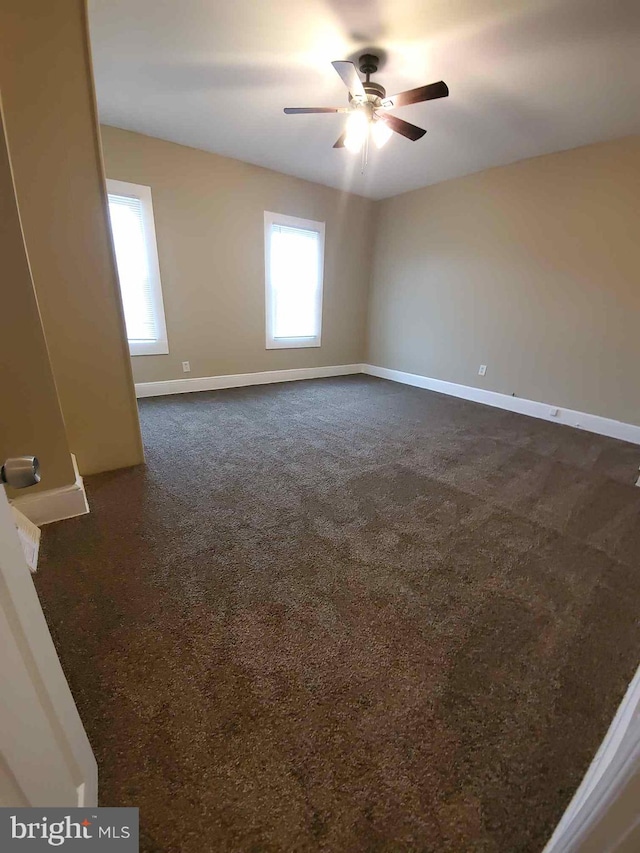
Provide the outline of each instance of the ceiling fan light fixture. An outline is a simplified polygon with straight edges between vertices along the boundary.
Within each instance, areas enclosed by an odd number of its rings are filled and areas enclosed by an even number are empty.
[[[378,149],[382,148],[390,138],[393,133],[392,129],[387,125],[385,121],[379,119],[374,122],[371,131],[371,133],[374,143]]]
[[[346,148],[353,153],[363,152],[363,170],[366,165],[370,136],[378,149],[385,145],[393,132],[415,142],[427,134],[425,130],[389,113],[379,114],[377,110],[387,110],[447,97],[450,90],[443,80],[401,92],[387,98],[385,88],[380,84],[371,80],[370,75],[377,72],[379,65],[379,56],[367,53],[360,56],[359,71],[367,77],[362,80],[353,62],[346,60],[336,60],[331,63],[348,90],[349,107],[288,107],[283,110],[287,114],[339,113],[350,113],[344,130],[333,145],[334,149]]]
[[[358,153],[362,148],[369,132],[369,121],[367,116],[364,111],[357,110],[352,112],[347,121],[345,131],[346,134],[343,146],[353,153]]]

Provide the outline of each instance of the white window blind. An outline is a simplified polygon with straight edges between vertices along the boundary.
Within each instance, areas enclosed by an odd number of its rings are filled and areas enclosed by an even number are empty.
[[[114,181],[108,181],[109,212],[124,311],[127,334],[131,355],[168,353],[168,349],[155,237],[150,188]]]
[[[267,333],[267,348],[320,346],[322,303],[324,236],[324,223],[318,223],[275,214],[265,213]]]

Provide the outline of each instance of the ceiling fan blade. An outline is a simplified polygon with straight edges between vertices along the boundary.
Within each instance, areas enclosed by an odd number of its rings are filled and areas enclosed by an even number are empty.
[[[344,145],[346,137],[346,131],[340,135],[340,136],[334,144],[333,147],[335,149],[344,147]]]
[[[415,142],[426,134],[426,130],[420,128],[395,116],[380,112],[376,114],[379,119],[383,121],[394,131]]]
[[[366,94],[360,78],[353,62],[347,61],[334,61],[331,63],[349,90],[352,96],[366,98]]]
[[[349,111],[348,108],[338,108],[320,107],[316,108],[306,107],[302,108],[284,108],[284,114],[305,114],[328,113],[345,113]]]
[[[383,100],[383,107],[389,109],[408,105],[449,96],[449,90],[447,85],[442,80],[425,86],[399,93]]]

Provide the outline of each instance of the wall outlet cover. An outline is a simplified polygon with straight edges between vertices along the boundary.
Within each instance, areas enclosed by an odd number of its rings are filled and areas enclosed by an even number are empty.
[[[183,360],[182,365],[183,372],[190,372],[190,362],[188,361],[184,361]]]
[[[487,366],[485,365],[480,365],[480,367],[478,373],[481,376],[485,376],[487,368]]]

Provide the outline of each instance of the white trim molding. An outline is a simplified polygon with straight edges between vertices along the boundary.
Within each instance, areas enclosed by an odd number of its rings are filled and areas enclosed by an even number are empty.
[[[135,387],[138,398],[186,393],[348,375],[361,373],[433,391],[587,431],[640,445],[640,426],[553,405],[419,375],[368,364],[350,364],[344,365],[269,371],[230,375],[136,383]]]
[[[534,401],[505,394],[419,375],[368,364],[363,364],[363,372],[369,375],[433,391],[560,424],[640,445],[640,426],[626,423],[600,416],[555,406],[551,404]]]
[[[11,504],[37,526],[86,514],[90,512],[82,478],[79,474],[75,457],[72,453],[72,461],[76,477],[74,483],[58,488],[18,496],[10,501]]]
[[[620,705],[613,721],[587,772],[543,852],[548,853],[577,853],[581,851],[606,851],[622,850],[625,842],[630,845],[625,850],[637,850],[640,822],[637,805],[640,788],[640,669],[638,669]],[[635,843],[630,839],[633,834]]]
[[[11,505],[10,508],[27,563],[32,572],[36,572],[38,559],[41,534],[39,527],[18,510],[15,505]]]
[[[139,398],[232,388],[319,378],[324,378],[363,373],[363,364],[349,364],[343,365],[268,371],[252,373],[150,382],[135,383],[136,395]]]
[[[265,310],[266,332],[266,349],[321,347],[324,263],[325,223],[277,213],[265,210],[264,215],[265,264]],[[274,282],[272,278],[272,243],[274,229],[280,226],[307,232],[317,235],[317,275],[314,301],[315,331],[311,336],[277,337],[275,333],[277,296]],[[297,287],[301,287],[299,275],[300,270],[296,270],[298,277]]]
[[[147,277],[138,281],[138,286],[148,297],[148,304],[155,328],[156,338],[149,340],[127,339],[131,356],[169,354],[168,341],[156,237],[151,188],[147,186],[106,178],[109,207],[109,220],[112,232],[116,262],[123,304],[126,318],[127,297],[122,287],[123,274],[118,265],[118,256],[117,227],[114,231],[113,214],[111,208],[112,198],[134,199],[140,203],[141,221],[147,265]]]

